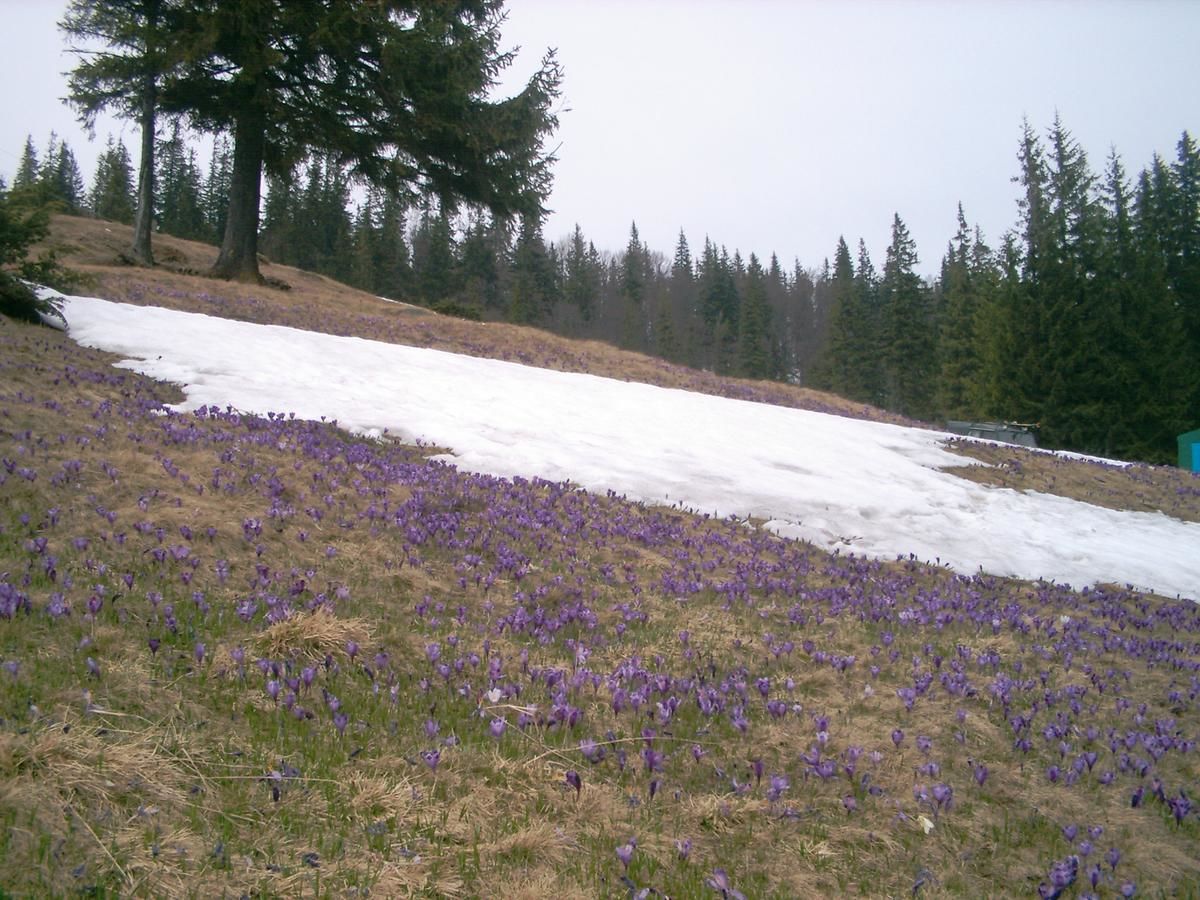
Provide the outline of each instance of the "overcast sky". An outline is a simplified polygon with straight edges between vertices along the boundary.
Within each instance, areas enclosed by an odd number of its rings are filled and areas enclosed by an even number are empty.
[[[791,2],[773,0],[510,0],[504,43],[523,47],[508,83],[526,79],[546,47],[556,47],[565,75],[548,239],[564,237],[577,221],[600,249],[622,250],[634,220],[649,247],[670,256],[682,227],[695,252],[707,236],[729,248],[818,267],[843,234],[852,247],[863,236],[877,265],[881,266],[894,212],[902,216],[917,242],[924,272],[933,273],[954,229],[958,201],[994,246],[1016,220],[1015,157],[1023,116],[1043,132],[1058,113],[1100,171],[1114,145],[1132,176],[1157,152],[1171,159],[1182,130],[1200,137],[1200,1],[878,0]],[[67,4],[40,0],[0,0],[0,173],[10,182],[28,132],[41,152],[51,128],[68,140],[88,180],[110,129],[135,150],[138,132],[131,124],[109,121],[90,144],[64,104],[65,72],[72,64],[54,24]]]

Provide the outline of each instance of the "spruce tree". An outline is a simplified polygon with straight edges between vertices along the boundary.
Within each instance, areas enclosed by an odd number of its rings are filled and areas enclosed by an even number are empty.
[[[85,124],[91,129],[97,115],[108,108],[137,122],[141,131],[141,152],[133,239],[129,252],[132,258],[143,265],[153,265],[151,233],[155,203],[154,177],[156,166],[154,157],[159,94],[163,80],[185,51],[193,49],[180,40],[182,30],[178,15],[181,0],[72,0],[59,26],[81,59],[69,77],[69,98]]]
[[[224,233],[232,174],[232,145],[227,134],[219,134],[214,138],[207,172],[200,194],[200,202],[209,242],[219,243]],[[290,181],[292,173],[287,173],[283,178]]]
[[[623,296],[636,307],[640,307],[645,297],[646,285],[646,249],[641,243],[636,223],[631,223],[630,236],[621,263],[621,288]]]
[[[434,306],[449,300],[457,290],[458,277],[456,251],[449,215],[445,209],[434,210],[427,206],[413,235],[413,268],[416,281],[416,289],[424,304]]]
[[[770,332],[771,326],[771,313],[767,297],[767,278],[756,255],[751,252],[746,273],[745,287],[740,306],[740,318],[738,336],[738,373],[744,377],[762,379],[773,377],[776,373],[773,363]]]
[[[404,299],[411,295],[413,278],[410,247],[408,243],[405,205],[396,193],[384,191],[380,217],[380,242],[381,268],[378,274],[377,288],[379,295],[393,299]]]
[[[1180,310],[1186,341],[1184,352],[1193,361],[1200,359],[1200,149],[1186,130],[1177,145],[1177,157],[1170,170],[1171,198],[1169,205],[1169,234],[1170,244],[1167,274],[1175,305]],[[1192,427],[1200,421],[1200,377],[1192,377],[1187,415]]]
[[[972,244],[972,237],[960,202],[957,215],[958,230],[943,259],[939,284],[940,300],[939,307],[938,374],[936,386],[936,407],[943,416],[958,419],[972,416],[971,392],[978,379],[979,355],[975,340],[976,321],[980,300],[974,277],[976,251]]]
[[[207,233],[201,202],[201,176],[195,162],[194,152],[184,142],[179,123],[174,122],[170,138],[162,143],[155,156],[159,169],[155,177],[158,188],[156,192],[156,217],[158,229],[165,233],[192,240],[205,240]]]
[[[882,397],[884,408],[915,417],[928,417],[931,413],[936,347],[936,334],[930,293],[915,270],[919,260],[915,243],[900,216],[895,214],[892,226],[892,238],[887,251],[883,275],[879,284],[880,329],[878,342],[882,371]]]
[[[1042,433],[1050,444],[1103,453],[1103,431],[1115,413],[1117,386],[1112,379],[1112,367],[1106,364],[1111,338],[1119,326],[1113,291],[1106,290],[1101,278],[1104,221],[1096,189],[1096,178],[1088,164],[1085,152],[1057,117],[1050,131],[1049,192],[1050,255],[1043,262],[1043,278],[1037,286],[1047,325],[1046,340],[1041,349],[1047,358],[1048,389],[1041,415]]]
[[[1099,286],[1109,294],[1116,323],[1105,357],[1113,387],[1112,415],[1099,442],[1099,453],[1154,462],[1172,462],[1176,456],[1175,436],[1186,428],[1189,371],[1181,310],[1174,304],[1157,238],[1152,233],[1138,234],[1135,209],[1120,159],[1115,152],[1110,156],[1103,193],[1107,213],[1105,238],[1106,246]]]
[[[92,214],[99,218],[124,224],[133,224],[136,200],[133,187],[131,160],[123,142],[114,142],[110,134],[105,151],[98,160],[89,202]]]
[[[11,190],[11,193],[18,196],[25,195],[31,195],[36,191],[39,179],[40,165],[37,152],[31,135],[27,137]]]
[[[582,230],[577,222],[567,246],[565,262],[564,300],[574,307],[585,325],[591,322],[599,301],[600,289],[600,273],[596,264],[594,245],[585,242]]]
[[[415,190],[436,195],[448,209],[460,202],[485,205],[501,216],[539,214],[549,190],[552,159],[542,143],[557,123],[551,111],[561,75],[551,53],[518,95],[502,100],[491,99],[499,74],[515,57],[498,49],[503,7],[501,0],[462,3],[347,0],[334,4],[315,0],[243,0],[237,3],[183,0],[186,10],[181,34],[194,51],[163,89],[164,106],[187,116],[201,130],[233,133],[234,149],[225,228],[214,276],[258,281],[257,252],[261,174],[286,175],[313,149],[335,156],[359,177],[393,191]]]
[[[558,294],[555,265],[547,250],[542,234],[539,217],[530,215],[523,219],[514,250],[511,281],[511,295],[508,320],[520,324],[539,324],[548,319],[552,312]]]
[[[475,212],[460,245],[460,264],[463,302],[475,309],[500,310],[503,306],[503,295],[502,270],[504,266],[507,240],[498,224],[480,212]]]
[[[814,368],[813,383],[818,387],[855,399],[863,399],[867,388],[861,379],[862,369],[859,346],[865,331],[862,312],[858,303],[858,292],[855,286],[855,272],[849,249],[844,237],[840,236],[835,251],[833,267],[823,280],[830,288],[828,337],[823,352]]]

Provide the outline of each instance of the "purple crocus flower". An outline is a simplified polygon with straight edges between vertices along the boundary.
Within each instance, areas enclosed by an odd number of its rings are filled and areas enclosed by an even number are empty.
[[[440,761],[440,751],[436,749],[424,751],[421,754],[422,759],[431,770],[435,772]]]
[[[934,799],[938,806],[945,809],[949,809],[952,804],[953,795],[953,791],[951,787],[944,783],[937,783],[932,787],[931,792]]]
[[[692,846],[691,838],[675,839],[675,848],[680,859],[686,861],[689,857]]]
[[[722,897],[728,900],[746,900],[745,895],[735,889],[730,885],[727,874],[724,869],[718,867],[706,881],[706,885],[714,890],[719,891]]]
[[[575,789],[578,798],[581,791],[582,785],[582,781],[580,776],[577,771],[572,769],[567,771],[565,774],[565,780],[567,784]]]
[[[492,737],[498,739],[502,737],[507,727],[507,723],[505,719],[497,717],[491,720],[489,724],[489,730]]]
[[[903,731],[899,728],[895,728],[891,734],[891,738],[894,744],[898,749],[901,745],[905,736]]]
[[[648,747],[642,749],[642,756],[646,772],[651,773],[659,771],[662,760],[662,754]]]
[[[625,869],[627,869],[632,859],[634,851],[636,847],[636,842],[632,840],[615,848],[615,853]]]

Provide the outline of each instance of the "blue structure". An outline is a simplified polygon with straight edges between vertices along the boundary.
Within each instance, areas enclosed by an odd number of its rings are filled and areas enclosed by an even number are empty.
[[[1200,428],[1178,435],[1179,467],[1187,471],[1200,472]]]

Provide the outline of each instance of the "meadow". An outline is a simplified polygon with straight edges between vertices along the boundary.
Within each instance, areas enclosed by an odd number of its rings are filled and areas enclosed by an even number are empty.
[[[1200,606],[1105,585],[1082,589],[955,572],[914,559],[868,560],[777,538],[750,521],[722,520],[585,493],[569,484],[472,475],[428,458],[439,449],[354,437],[327,423],[209,408],[182,415],[167,408],[183,396],[49,330],[0,320],[0,887],[6,896],[405,896],[426,897],[1195,896],[1200,894]],[[344,290],[317,276],[265,266],[274,286],[250,288],[198,278],[206,248],[162,240],[163,267],[150,273],[109,264],[120,227],[60,218],[52,240],[97,296],[409,343],[852,415],[873,411],[795,387],[735,381],[506,325],[460,322]],[[969,449],[997,464],[970,477],[1200,521],[1200,483],[1178,470],[1067,460],[1015,449]]]

